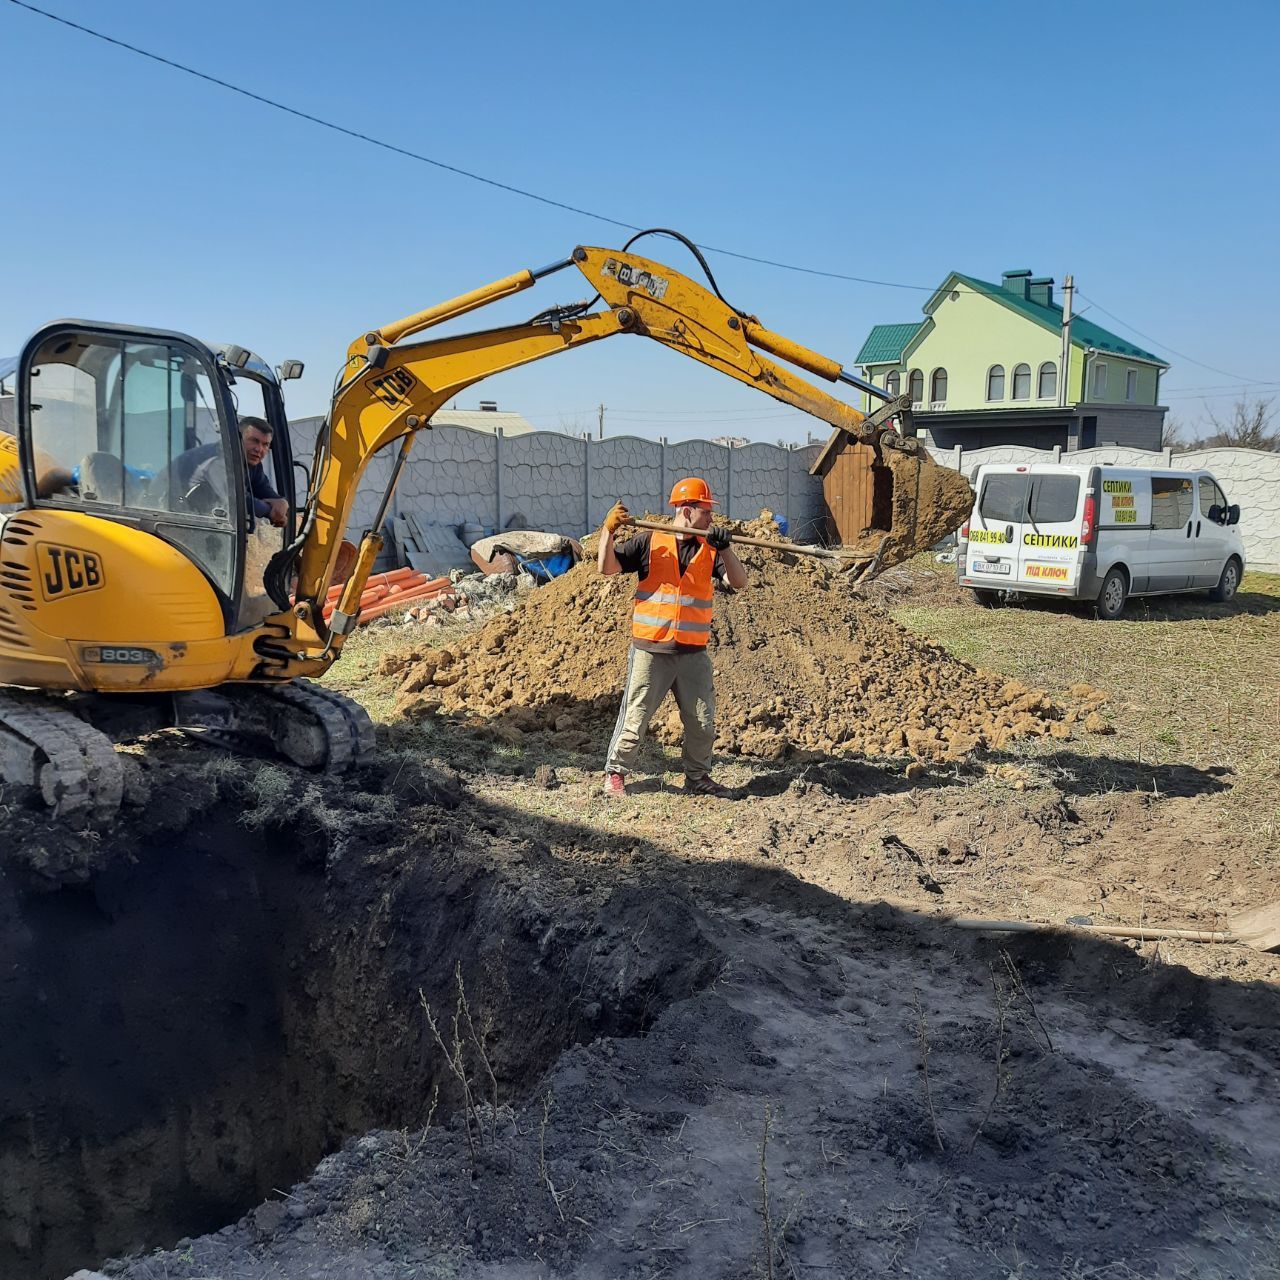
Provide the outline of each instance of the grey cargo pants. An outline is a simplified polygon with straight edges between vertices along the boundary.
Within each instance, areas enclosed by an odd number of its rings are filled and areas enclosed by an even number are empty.
[[[683,728],[683,767],[687,778],[696,781],[710,774],[715,733],[715,702],[712,663],[708,652],[656,653],[631,648],[627,676],[620,710],[609,746],[606,771],[625,774],[631,771],[647,727],[667,693],[672,692],[679,710]]]

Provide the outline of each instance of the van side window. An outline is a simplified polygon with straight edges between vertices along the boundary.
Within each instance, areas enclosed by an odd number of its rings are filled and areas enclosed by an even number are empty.
[[[1077,511],[1080,482],[1078,477],[1069,475],[1044,475],[1033,477],[1032,484],[1030,512],[1031,521],[1036,524],[1074,521]]]
[[[1024,475],[989,475],[984,482],[979,508],[983,520],[1000,523],[1019,523],[1024,522],[1027,502],[1028,478]]]
[[[1224,522],[1225,520],[1227,504],[1221,490],[1211,477],[1201,476],[1198,480],[1200,511],[1201,516],[1207,519],[1211,508],[1216,505],[1221,509]]]
[[[1152,476],[1152,522],[1155,529],[1180,529],[1192,518],[1193,504],[1192,478]]]

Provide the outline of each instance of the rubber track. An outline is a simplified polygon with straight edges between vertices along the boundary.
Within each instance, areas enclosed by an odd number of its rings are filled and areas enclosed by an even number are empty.
[[[284,703],[318,722],[325,733],[327,749],[326,770],[341,771],[358,762],[373,751],[375,740],[374,726],[364,708],[346,696],[304,680],[298,680],[286,685],[256,688],[254,692]]]
[[[116,816],[123,792],[123,768],[111,741],[64,708],[49,706],[0,693],[0,733],[17,739],[30,750],[38,785],[44,788],[46,770],[53,769],[54,814],[59,817],[90,816],[104,821]]]

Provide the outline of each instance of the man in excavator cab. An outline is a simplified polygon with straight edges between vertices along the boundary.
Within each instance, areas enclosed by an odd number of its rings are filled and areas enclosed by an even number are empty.
[[[288,501],[277,493],[266,474],[264,463],[270,452],[274,431],[264,418],[243,414],[238,420],[239,435],[247,473],[246,502],[256,519],[265,519],[278,528],[284,527],[288,514]],[[195,494],[219,472],[221,444],[216,441],[197,446],[179,455],[173,461],[169,482],[179,495]]]

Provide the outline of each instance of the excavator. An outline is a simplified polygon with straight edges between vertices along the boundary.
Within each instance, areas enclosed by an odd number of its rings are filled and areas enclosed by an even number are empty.
[[[255,738],[289,761],[311,769],[341,771],[372,750],[373,726],[360,704],[314,681],[337,660],[358,620],[361,594],[383,546],[382,528],[391,495],[414,440],[439,408],[484,377],[618,335],[641,335],[828,423],[874,449],[877,498],[863,568],[875,572],[944,537],[970,508],[964,479],[934,464],[912,436],[909,398],[894,397],[726,302],[697,246],[665,229],[694,253],[707,277],[707,286],[631,250],[580,246],[544,268],[521,271],[363,334],[349,345],[309,467],[292,460],[281,384],[303,371],[297,360],[274,369],[242,346],[212,346],[177,332],[75,320],[48,323],[28,340],[17,362],[14,435],[0,434],[0,777],[68,818],[107,824],[120,807],[125,779],[116,744],[167,727],[206,733],[225,743]],[[576,269],[586,279],[591,299],[544,310],[525,323],[410,342],[413,336],[526,290],[558,272]],[[236,416],[249,392],[269,427],[272,471],[290,514],[272,544],[256,520]],[[398,445],[378,514],[355,546],[344,539],[358,484],[375,454]],[[862,390],[883,403],[865,414],[811,384],[781,363]],[[955,489],[950,501],[921,504],[919,495]],[[326,620],[325,599],[336,582],[342,594]],[[295,465],[306,481],[295,489]]]

